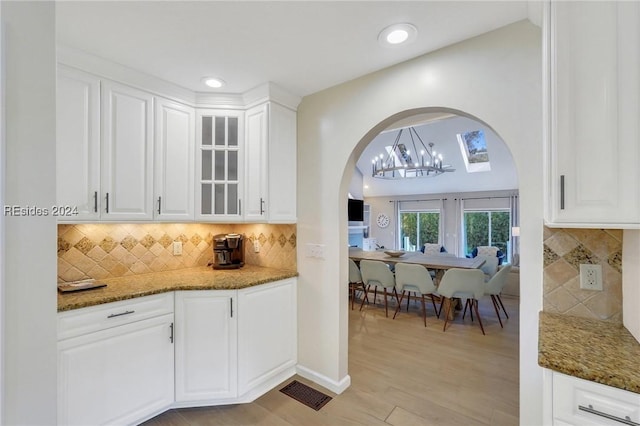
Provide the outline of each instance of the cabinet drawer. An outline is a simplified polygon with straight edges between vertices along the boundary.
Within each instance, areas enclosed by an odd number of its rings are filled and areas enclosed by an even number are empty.
[[[557,373],[553,374],[553,410],[554,424],[591,425],[603,425],[640,424],[640,394],[635,393],[572,377]]]
[[[161,294],[148,296],[84,308],[58,313],[58,340],[61,340],[145,319],[173,312],[174,300],[172,291]]]

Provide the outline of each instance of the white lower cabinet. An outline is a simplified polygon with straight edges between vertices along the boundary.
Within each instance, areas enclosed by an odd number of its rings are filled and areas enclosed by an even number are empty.
[[[171,292],[62,312],[58,316],[58,425],[104,425],[136,424],[173,407],[216,405],[250,402],[294,374],[297,361],[297,326],[296,277],[238,290],[192,290]]]
[[[288,279],[273,283],[247,288],[238,292],[238,390],[240,395],[244,394],[263,385],[280,374],[294,368],[297,360],[297,343],[296,339],[297,327],[296,290],[295,279]]]
[[[237,397],[237,320],[234,308],[237,291],[228,291],[212,290],[210,291],[178,291],[175,296],[176,338],[175,394],[177,402],[198,401],[211,401],[232,398]]]
[[[172,338],[173,313],[117,326],[60,341],[58,347],[58,425],[110,425],[133,424],[165,410],[173,401],[173,374],[174,354]]]
[[[638,394],[555,372],[553,372],[552,397],[553,403],[552,412],[554,425],[574,425],[578,426],[601,425],[640,424],[640,394]]]

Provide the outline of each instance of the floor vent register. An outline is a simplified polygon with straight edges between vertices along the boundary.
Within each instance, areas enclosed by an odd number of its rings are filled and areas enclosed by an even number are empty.
[[[317,411],[321,409],[325,405],[333,398],[304,384],[295,380],[279,390],[283,393]]]

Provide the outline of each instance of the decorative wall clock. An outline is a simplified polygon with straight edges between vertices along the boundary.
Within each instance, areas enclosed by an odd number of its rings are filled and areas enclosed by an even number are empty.
[[[389,225],[390,221],[389,217],[385,214],[383,213],[381,213],[377,215],[376,221],[377,225],[381,228],[385,228]]]

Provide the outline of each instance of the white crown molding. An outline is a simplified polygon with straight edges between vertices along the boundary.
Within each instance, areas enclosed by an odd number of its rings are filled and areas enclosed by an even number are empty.
[[[115,81],[197,108],[220,108],[242,110],[267,101],[275,102],[285,107],[296,111],[298,106],[301,101],[301,97],[292,94],[274,83],[268,82],[241,94],[223,93],[194,92],[183,87],[159,78],[85,52],[65,46],[57,46],[57,63],[81,70],[103,78]]]
[[[187,104],[191,106],[195,106],[195,94],[191,91],[183,87],[159,78],[96,56],[83,51],[64,46],[57,46],[57,62],[95,75],[140,89],[169,99]]]
[[[277,103],[296,112],[298,106],[301,102],[302,98],[289,92],[280,86],[272,82],[268,82],[249,90],[243,94],[244,102],[247,108],[269,101]]]

